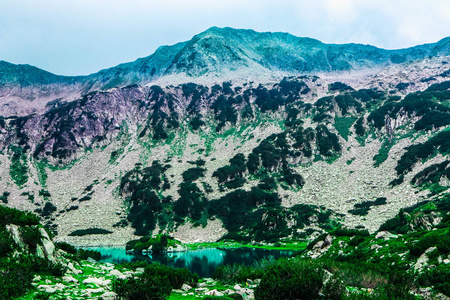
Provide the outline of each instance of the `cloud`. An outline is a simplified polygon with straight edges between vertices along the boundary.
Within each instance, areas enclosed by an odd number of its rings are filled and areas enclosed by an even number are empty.
[[[375,0],[371,1],[353,0],[320,0],[316,1],[296,0],[163,0],[66,0],[62,1],[48,0],[23,0],[19,1],[0,1],[0,58],[15,63],[28,63],[62,75],[86,74],[149,55],[159,46],[184,41],[212,26],[246,28],[262,31],[284,31],[299,36],[307,36],[331,43],[344,43],[353,42],[369,44],[386,48],[397,48],[435,41],[450,35],[450,2],[446,0]]]

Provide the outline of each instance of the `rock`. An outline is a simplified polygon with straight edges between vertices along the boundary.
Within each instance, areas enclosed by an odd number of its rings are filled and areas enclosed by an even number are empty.
[[[449,264],[450,263],[450,259],[444,259],[443,262],[445,264]]]
[[[243,288],[238,284],[237,284],[232,288],[235,290],[240,290]]]
[[[216,290],[213,290],[206,292],[205,295],[212,296],[217,296],[221,297],[224,296],[224,293],[220,292]]]
[[[56,289],[53,287],[48,285],[40,285],[36,288],[39,289],[37,290],[44,291],[45,293],[52,294],[56,292]]]
[[[111,280],[106,280],[99,278],[91,277],[93,278],[88,278],[84,280],[83,281],[84,284],[96,284],[97,286],[101,286],[105,287],[111,284]]]
[[[222,292],[227,295],[229,295],[234,294],[236,292],[230,289],[228,289]]]
[[[192,289],[192,287],[186,284],[183,284],[181,288],[181,290],[186,291],[188,291]]]
[[[96,260],[90,257],[88,257],[87,260],[89,263],[95,264],[98,262]]]
[[[136,268],[135,274],[136,273],[144,273],[145,269],[143,268]]]
[[[103,294],[100,297],[100,299],[107,300],[112,300],[117,299],[117,294],[113,292],[107,292]]]
[[[104,292],[104,288],[91,289],[89,288],[84,290],[86,291],[81,295],[91,297],[92,295],[93,294],[102,293]]]
[[[260,284],[261,280],[262,279],[256,279],[253,281],[255,285],[256,283],[257,285]]]
[[[209,285],[207,283],[203,282],[199,283],[196,285],[199,287],[206,287]]]
[[[377,250],[383,248],[383,247],[377,244],[374,244],[371,246],[371,250]]]
[[[324,240],[325,247],[326,246],[330,246],[332,242],[332,238],[331,235],[327,235]]]
[[[62,279],[64,282],[71,283],[78,283],[78,280],[71,276],[66,276],[62,277]]]
[[[436,247],[430,247],[421,255],[414,266],[414,269],[419,271],[423,269],[424,267],[428,265],[428,258],[427,254],[432,251],[436,249]]]
[[[42,279],[41,276],[37,275],[35,275],[34,279],[33,277],[33,282],[37,282],[41,280]]]
[[[124,274],[118,270],[114,269],[115,270],[111,270],[109,273],[110,276],[114,276],[119,277],[123,276]]]
[[[55,246],[50,238],[44,228],[39,228],[39,231],[42,237],[41,239],[43,250],[44,258],[46,258],[52,261],[55,261]]]
[[[77,274],[81,274],[82,272],[82,270],[79,270],[74,267],[73,262],[72,264],[71,262],[67,264],[67,267],[69,271],[70,274],[70,272],[77,275]]]
[[[324,246],[325,242],[324,241],[320,241],[318,242],[313,246],[313,250],[315,250],[322,249]]]
[[[204,292],[208,290],[206,287],[199,287],[201,288],[196,288],[195,291],[196,293],[200,293]]]
[[[333,274],[327,270],[325,269],[324,268],[323,280],[322,278],[323,284],[324,286],[333,276]]]
[[[381,231],[377,233],[375,237],[377,239],[381,239],[386,240],[394,237],[396,236],[387,231]]]
[[[13,224],[6,226],[7,231],[9,231],[14,241],[20,248],[24,248],[25,246],[25,244],[20,237],[19,226]]]

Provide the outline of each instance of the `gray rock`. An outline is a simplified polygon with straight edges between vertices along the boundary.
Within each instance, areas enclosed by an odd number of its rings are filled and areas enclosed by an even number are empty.
[[[192,287],[186,284],[183,284],[181,288],[183,291],[188,291],[192,289]]]
[[[110,276],[114,276],[119,277],[123,276],[124,274],[118,270],[114,269],[115,270],[111,270],[109,273]]]
[[[53,287],[48,285],[40,285],[36,288],[39,289],[37,290],[44,291],[45,293],[52,294],[56,292],[56,289]]]
[[[62,277],[62,279],[64,282],[71,283],[78,283],[78,280],[71,276],[66,276]]]
[[[331,235],[327,235],[324,240],[325,247],[326,246],[330,246],[332,243],[332,239]]]
[[[216,290],[213,290],[206,292],[205,295],[212,296],[216,296],[220,297],[224,296],[224,293],[220,292]]]
[[[117,299],[117,294],[113,292],[107,292],[103,294],[100,297],[100,299],[105,300],[112,300]]]

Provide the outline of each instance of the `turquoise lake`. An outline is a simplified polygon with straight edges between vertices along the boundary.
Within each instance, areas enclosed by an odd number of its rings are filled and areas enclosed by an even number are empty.
[[[102,255],[102,262],[119,263],[137,261],[159,262],[159,263],[178,268],[186,268],[193,272],[197,273],[201,277],[212,277],[214,270],[219,266],[233,264],[253,265],[258,261],[265,259],[276,259],[282,257],[290,257],[294,252],[290,251],[270,250],[254,248],[218,249],[213,248],[194,250],[185,252],[162,254],[152,254],[146,255],[140,254],[132,255],[126,253],[125,248],[118,248],[90,247],[89,249],[99,251]]]

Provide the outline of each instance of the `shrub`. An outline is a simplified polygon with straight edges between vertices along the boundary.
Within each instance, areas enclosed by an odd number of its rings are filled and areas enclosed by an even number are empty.
[[[100,252],[94,250],[78,249],[76,251],[76,258],[80,260],[85,260],[89,258],[92,258],[98,261],[102,258],[102,256]]]
[[[134,278],[123,279],[119,279],[113,282],[113,289],[120,297],[131,300],[150,299],[148,300],[166,299],[169,295],[172,289],[180,289],[183,283],[188,283],[192,285],[198,281],[198,276],[197,276],[186,269],[179,269],[157,264],[152,264],[145,267],[144,274],[138,275]]]
[[[308,260],[293,260],[281,259],[276,261],[273,265],[267,267],[259,285],[255,290],[255,297],[258,299],[267,299],[271,300],[280,299],[315,299],[319,298],[319,292],[322,287],[323,269],[317,265]]]
[[[220,281],[225,284],[244,283],[249,279],[257,279],[262,277],[264,273],[264,268],[259,268],[237,264],[232,265],[224,265],[220,266],[215,270],[213,274],[213,278]]]
[[[21,237],[23,241],[29,248],[32,252],[36,252],[37,245],[41,243],[42,236],[40,232],[38,227],[34,227],[22,226],[23,227],[19,227]]]
[[[10,233],[8,232],[4,226],[0,226],[0,258],[5,256],[9,254],[13,249],[14,246],[14,242],[12,237]]]
[[[102,235],[106,234],[110,234],[114,232],[106,230],[105,229],[97,228],[90,228],[86,229],[76,230],[69,234],[69,236],[82,236],[87,235],[100,234]]]
[[[0,205],[0,225],[16,224],[17,225],[21,226],[38,225],[39,223],[39,218],[34,214],[29,212],[25,212],[12,208],[7,207]]]

